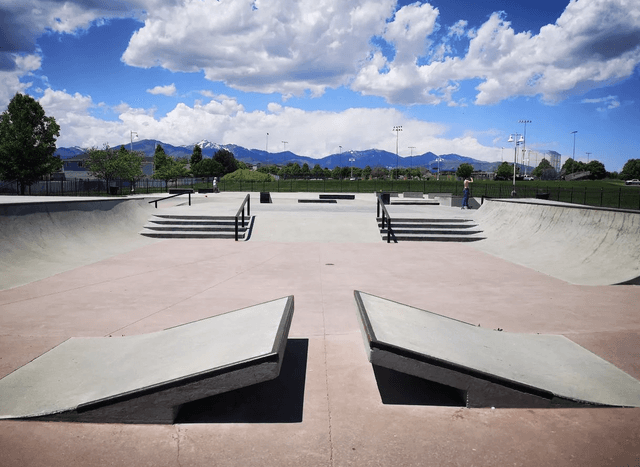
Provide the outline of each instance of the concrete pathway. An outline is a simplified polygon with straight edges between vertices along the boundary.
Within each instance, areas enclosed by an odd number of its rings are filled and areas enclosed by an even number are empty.
[[[177,240],[155,241],[0,292],[0,377],[12,372],[70,337],[138,335],[294,294],[295,312],[290,332],[295,364],[279,387],[298,387],[299,394],[282,398],[283,391],[260,388],[223,405],[234,405],[235,414],[222,420],[215,400],[196,408],[197,421],[186,420],[173,426],[0,421],[0,465],[85,466],[89,465],[172,466],[189,465],[298,466],[397,465],[401,466],[486,465],[556,466],[561,465],[628,466],[640,462],[640,411],[636,409],[597,408],[565,409],[473,409],[437,404],[437,394],[427,395],[427,399],[383,403],[394,386],[378,379],[367,359],[357,320],[353,291],[359,290],[490,329],[563,335],[639,380],[640,376],[640,288],[635,286],[577,286],[493,256],[466,244],[373,242],[368,231],[337,243],[320,237],[307,241],[277,241]],[[211,202],[222,211],[236,210],[245,194],[230,194],[226,205],[221,198],[202,198],[202,204]],[[254,423],[246,413],[266,413],[273,406],[296,413],[283,422],[282,415],[269,415]],[[275,206],[261,205],[252,196],[252,214],[258,216]],[[442,207],[443,213],[474,216],[476,212]],[[401,395],[413,385],[402,381]],[[131,247],[117,237],[120,249]],[[395,207],[408,214],[412,206]],[[328,223],[336,214],[326,210]],[[304,214],[311,218],[309,207],[304,204]],[[369,208],[375,217],[375,203]]]

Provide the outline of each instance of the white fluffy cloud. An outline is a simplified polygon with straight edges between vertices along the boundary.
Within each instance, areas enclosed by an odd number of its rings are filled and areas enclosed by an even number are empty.
[[[170,85],[160,86],[160,85],[150,89],[147,89],[147,92],[153,95],[158,95],[173,96],[177,93],[176,87],[174,82]]]
[[[119,113],[117,121],[105,121],[92,115],[93,110],[103,105],[94,103],[91,97],[59,91],[46,90],[40,101],[48,115],[54,116],[61,127],[61,135],[57,142],[60,147],[77,145],[84,147],[122,144],[129,140],[131,131],[137,132],[139,138],[160,140],[173,145],[187,145],[205,139],[224,144],[231,143],[251,148],[265,149],[266,136],[269,132],[269,152],[283,151],[282,141],[288,141],[286,149],[302,155],[317,158],[339,152],[339,145],[344,151],[376,148],[394,152],[396,139],[392,127],[401,123],[403,131],[400,135],[400,156],[409,156],[408,146],[426,148],[435,153],[456,153],[495,161],[500,157],[494,148],[482,146],[472,134],[450,140],[444,136],[447,129],[444,125],[408,118],[396,109],[354,108],[340,112],[308,111],[272,102],[265,111],[248,112],[233,98],[219,94],[207,101],[190,106],[180,103],[162,118],[156,118],[150,110],[132,108],[124,104],[112,109]]]
[[[94,0],[6,0],[0,7],[3,29],[0,39],[0,71],[20,71],[17,60],[35,52],[35,40],[46,30],[71,33],[106,18],[135,16],[144,21],[144,26],[133,35],[122,59],[131,66],[144,67],[160,66],[174,71],[203,72],[209,80],[223,82],[236,89],[266,93],[321,95],[329,87],[349,86],[362,94],[381,96],[391,103],[410,104],[460,104],[459,86],[466,80],[480,80],[474,102],[478,105],[490,105],[515,96],[540,96],[544,102],[552,103],[628,78],[640,63],[640,0],[572,0],[555,23],[542,27],[538,34],[515,32],[502,14],[494,13],[482,26],[470,28],[463,18],[445,30],[437,24],[439,10],[428,3],[414,3],[397,9],[396,0],[188,0],[124,0],[113,2]],[[451,44],[453,40],[468,41],[468,48],[463,56],[457,56]],[[376,51],[372,38],[386,41],[393,51]],[[13,80],[13,84],[3,85],[0,94],[25,88]],[[168,93],[170,89],[161,87],[149,92]]]
[[[383,33],[386,20],[393,12],[395,0],[357,0],[346,2],[339,0],[283,0],[277,1],[245,0],[224,0],[216,1],[186,0],[178,6],[150,11],[143,27],[133,35],[122,60],[131,66],[146,67],[161,66],[170,70],[192,72],[203,70],[207,78],[214,81],[222,81],[234,88],[267,93],[298,94],[310,91],[315,95],[322,94],[327,86],[336,87],[347,83],[357,71],[360,62],[366,59],[371,47],[369,43],[372,36]],[[424,28],[417,24],[419,32]]]
[[[536,36],[529,32],[516,34],[501,14],[495,13],[479,29],[469,32],[470,41],[467,53],[464,57],[447,56],[447,50],[440,48],[431,56],[440,59],[420,66],[415,60],[412,64],[406,57],[389,60],[377,52],[359,72],[352,88],[366,94],[385,96],[388,101],[407,104],[435,104],[455,100],[456,85],[464,80],[481,79],[475,101],[479,105],[491,105],[514,96],[540,96],[545,102],[554,103],[574,94],[582,94],[591,89],[612,84],[629,77],[640,62],[640,3],[636,0],[580,0],[571,2],[556,23],[544,26]],[[462,23],[457,23],[455,33],[460,37]],[[418,58],[418,52],[414,51],[414,58]]]

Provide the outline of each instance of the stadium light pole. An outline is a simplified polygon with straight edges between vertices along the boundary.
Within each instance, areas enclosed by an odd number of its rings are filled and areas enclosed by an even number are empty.
[[[533,121],[524,119],[525,120],[519,120],[518,123],[522,123],[524,124],[523,141],[523,164],[524,162],[524,158],[526,155],[526,127],[527,123],[533,123],[531,122]]]
[[[399,134],[402,130],[402,126],[394,126],[392,131],[396,132],[396,137],[397,135],[396,142],[396,153],[397,157],[396,170],[396,181],[399,177],[398,178],[399,156]]]
[[[575,162],[575,149],[576,137],[576,133],[579,131],[575,130],[577,131],[573,131],[569,134],[573,134],[573,149],[572,158]]]
[[[135,134],[136,137],[138,137],[138,133],[133,131],[130,132],[131,138],[130,149],[132,153],[133,151],[132,147],[133,143],[133,135]]]
[[[514,133],[509,136],[508,142],[514,142],[514,160],[513,183],[513,190],[511,194],[514,198],[516,194],[516,187],[515,183],[516,179],[517,152],[517,148],[520,143],[524,143],[524,136],[517,133]],[[518,135],[520,137],[518,140]]]
[[[412,156],[413,158],[413,150],[417,147],[410,146],[412,147],[407,147],[409,148],[411,152],[410,151],[410,156],[411,170],[413,166]]]

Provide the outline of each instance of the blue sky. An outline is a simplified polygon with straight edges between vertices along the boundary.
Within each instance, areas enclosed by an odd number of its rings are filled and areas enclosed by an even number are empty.
[[[396,135],[391,129],[398,124],[404,128],[398,136],[400,157],[432,151],[437,154],[455,153],[488,161],[513,160],[514,146],[506,141],[511,133],[523,133],[526,119],[526,146],[531,166],[541,159],[541,151],[552,150],[571,158],[575,133],[575,156],[577,160],[598,159],[611,171],[619,171],[628,159],[639,158],[640,46],[640,0],[580,0],[571,2],[506,0],[436,0],[415,3],[390,0],[124,0],[120,2],[35,0],[8,0],[0,8],[4,28],[0,37],[0,105],[3,109],[17,91],[33,95],[62,127],[57,146],[112,146],[129,141],[134,131],[137,139],[157,139],[174,145],[191,144],[204,140],[278,152],[285,149],[315,158],[342,151],[376,148],[395,152]]]

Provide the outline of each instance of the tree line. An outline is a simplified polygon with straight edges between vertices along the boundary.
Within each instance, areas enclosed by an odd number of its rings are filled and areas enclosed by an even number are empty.
[[[60,133],[60,128],[54,117],[47,116],[41,105],[30,96],[18,93],[11,99],[7,108],[0,116],[0,180],[17,182],[20,194],[24,195],[26,187],[60,170],[64,164],[61,159],[54,155],[56,150],[56,140]],[[153,178],[168,182],[183,177],[219,177],[248,167],[242,162],[237,160],[229,150],[219,149],[210,160],[203,158],[201,148],[196,145],[190,158],[171,158],[159,144],[155,149]],[[332,178],[336,179],[359,178],[373,179],[392,178],[418,179],[430,176],[430,171],[423,167],[390,169],[382,167],[348,167],[322,168],[318,163],[311,169],[308,164],[289,163],[281,167],[269,165],[258,168],[260,172],[277,175],[283,178]],[[106,181],[107,185],[114,179],[128,180],[133,184],[143,176],[142,168],[144,157],[141,153],[129,151],[122,145],[118,150],[106,146],[102,149],[92,148],[87,152],[87,169],[95,176]],[[605,178],[640,179],[640,159],[628,159],[620,173],[606,171],[604,164],[596,160],[585,163],[570,158],[565,161],[559,175],[546,158],[532,171],[532,176],[542,179],[554,179],[577,172],[589,171],[589,178],[596,180]],[[509,179],[513,174],[513,165],[504,161],[496,170],[496,178]],[[474,168],[469,164],[463,163],[457,169],[456,176],[464,178],[472,174]],[[516,174],[520,173],[520,167],[516,166]]]

